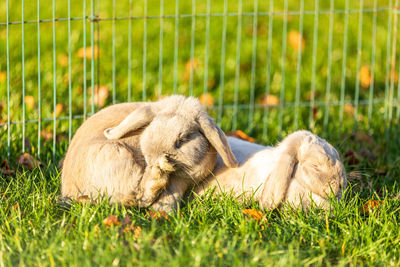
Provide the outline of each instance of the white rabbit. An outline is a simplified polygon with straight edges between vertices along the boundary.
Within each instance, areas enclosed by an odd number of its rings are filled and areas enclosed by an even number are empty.
[[[218,152],[228,167],[236,167],[238,163],[231,151],[224,133],[216,125],[203,109],[197,98],[179,96],[171,96],[157,102],[151,103],[126,103],[114,105],[104,109],[95,114],[81,125],[72,140],[64,160],[62,172],[62,196],[75,198],[84,195],[96,198],[101,194],[110,197],[111,202],[146,207],[154,202],[169,183],[169,193],[161,196],[162,202],[157,207],[168,210],[173,209],[188,187],[200,182],[210,174],[215,165]]]
[[[284,201],[298,207],[309,207],[312,201],[319,206],[327,209],[329,202],[329,196],[333,193],[339,200],[347,184],[347,179],[344,167],[336,150],[325,140],[307,131],[297,131],[288,136],[276,147],[263,146],[234,138],[228,137],[231,148],[239,163],[239,167],[234,169],[226,168],[220,159],[219,159],[212,175],[200,185],[194,188],[194,192],[200,195],[204,194],[209,188],[216,188],[216,192],[227,191],[232,191],[234,195],[238,196],[242,194],[253,195],[255,200],[259,202],[261,207],[268,210],[276,208]]]

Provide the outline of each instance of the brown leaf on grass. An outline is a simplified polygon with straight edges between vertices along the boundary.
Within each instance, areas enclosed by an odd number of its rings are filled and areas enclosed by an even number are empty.
[[[65,157],[61,158],[58,164],[59,171],[60,169],[61,171],[63,166],[64,160],[66,158],[63,158]]]
[[[305,47],[305,40],[301,34],[297,31],[295,30],[291,30],[289,33],[288,38],[290,46],[297,51],[299,50],[301,44],[301,50],[304,51]]]
[[[255,141],[255,139],[247,135],[247,134],[240,130],[236,130],[236,131],[226,133],[228,134],[226,135],[230,136],[244,140],[246,140],[246,141],[254,143]]]
[[[62,112],[65,108],[65,106],[63,104],[59,103],[57,105],[56,103],[55,112],[57,118]]]
[[[2,174],[6,176],[7,176],[11,175],[15,173],[15,171],[11,169],[10,168],[7,160],[5,158],[5,161],[4,159],[0,165],[0,174]]]
[[[352,116],[353,115],[354,115],[355,108],[354,107],[352,104],[345,104],[344,106],[344,110],[347,114]]]
[[[92,46],[91,46],[84,48],[80,48],[77,52],[78,59],[79,58],[84,58],[85,55],[86,59],[92,59]],[[95,60],[98,57],[99,53],[99,51],[97,46],[96,44],[93,48],[93,52]]]
[[[354,153],[354,151],[350,149],[346,151],[344,155],[345,160],[349,165],[354,166],[358,165],[359,163],[359,157],[355,151]]]
[[[257,221],[261,221],[264,215],[261,211],[253,209],[245,209],[241,211],[246,217],[247,218],[251,218]],[[265,221],[267,221],[266,218]]]
[[[5,71],[1,72],[0,73],[0,83],[4,82],[6,80],[7,76],[7,72]]]
[[[151,210],[147,212],[146,215],[147,218],[150,218],[157,221],[160,221],[164,219],[167,220],[169,220],[167,213],[164,211],[153,211]]]
[[[65,53],[62,53],[58,55],[57,58],[59,65],[64,67],[68,65],[69,58],[68,57]]]
[[[122,233],[129,234],[127,233],[132,233],[134,238],[136,239],[139,238],[142,232],[142,228],[139,226],[127,225],[129,226],[125,226],[121,228]]]
[[[24,101],[28,108],[33,109],[35,105],[35,100],[33,96],[29,95],[27,95],[26,97],[25,95]]]
[[[317,106],[313,106],[312,111],[313,120],[314,119],[316,119],[318,114],[318,107]]]
[[[374,140],[371,136],[364,132],[360,131],[356,131],[354,135],[355,140],[358,142],[362,143],[366,143],[372,145],[376,142]]]
[[[280,102],[278,97],[274,95],[270,94],[266,95],[268,96],[264,96],[261,102],[261,103],[264,107],[267,106],[275,106],[279,104]]]
[[[372,81],[372,78],[370,72],[369,66],[365,65],[361,67],[359,73],[359,77],[360,83],[363,88],[368,88],[370,85]]]
[[[199,101],[203,106],[208,107],[213,107],[214,105],[214,98],[211,94],[207,93],[200,95],[199,100]]]
[[[117,216],[113,215],[111,215],[109,216],[103,220],[103,224],[107,226],[119,226],[121,224],[118,220]]]
[[[24,141],[25,146],[26,150],[27,151],[29,152],[27,153],[32,153],[32,148],[31,143],[29,137],[26,137]]]
[[[24,153],[17,158],[16,163],[25,167],[31,170],[32,169],[35,167],[37,167],[42,164],[41,163],[41,162],[36,159],[31,155],[27,153]]]
[[[191,59],[190,59],[186,62],[185,69],[188,71],[192,70],[191,69],[195,70],[198,66],[198,60],[195,58]]]
[[[99,107],[103,107],[105,103],[105,102],[109,95],[109,91],[107,86],[105,85],[99,87],[97,86],[95,86],[94,91],[94,104]],[[91,95],[92,91],[91,87],[90,89],[89,87],[89,95]],[[92,101],[92,98],[90,98],[90,101]]]
[[[89,201],[90,199],[88,195],[83,195],[76,198],[77,203],[78,202],[85,203]]]
[[[375,200],[370,200],[365,203],[364,202],[363,208],[362,210],[363,214],[368,214],[379,208],[379,206],[383,204],[384,202],[382,199],[381,201]]]
[[[53,137],[53,133],[45,129],[42,129],[41,134],[42,138],[43,136],[44,141],[48,141],[52,139]]]

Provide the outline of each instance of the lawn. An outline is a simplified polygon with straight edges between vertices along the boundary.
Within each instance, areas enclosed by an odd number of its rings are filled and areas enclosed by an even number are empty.
[[[400,265],[400,228],[398,224],[400,197],[398,165],[400,161],[398,71],[396,43],[399,38],[392,30],[397,24],[397,18],[388,9],[395,1],[380,1],[374,14],[374,1],[364,1],[364,12],[360,13],[358,1],[348,1],[348,15],[345,1],[304,1],[303,37],[299,43],[301,1],[288,1],[288,16],[283,15],[285,1],[243,1],[242,16],[238,16],[241,1],[211,1],[208,17],[207,1],[196,1],[195,11],[190,1],[179,1],[179,20],[175,19],[175,2],[165,1],[164,8],[160,8],[160,1],[147,0],[147,9],[143,1],[99,1],[94,1],[93,11],[97,16],[95,21],[91,20],[91,1],[71,1],[69,35],[67,1],[57,1],[54,16],[58,21],[53,24],[52,0],[40,0],[40,18],[43,22],[37,25],[37,3],[25,1],[22,25],[21,1],[9,1],[9,26],[7,31],[7,14],[6,1],[0,1],[0,190],[0,265],[10,266],[19,265],[31,266],[140,265],[196,266],[217,265],[231,266],[310,265]],[[103,106],[125,101],[154,100],[173,93],[203,97],[209,112],[226,132],[241,129],[261,143],[274,144],[295,129],[307,128],[324,137],[335,146],[343,158],[349,178],[349,187],[342,202],[333,204],[332,210],[324,211],[314,207],[308,212],[284,207],[280,210],[263,212],[260,219],[243,214],[245,209],[260,210],[258,204],[250,199],[235,199],[229,195],[215,196],[211,193],[188,202],[178,211],[165,217],[152,214],[148,210],[109,205],[106,200],[96,205],[89,203],[73,203],[68,207],[59,204],[60,188],[60,172],[57,166],[68,146],[68,140],[86,117]],[[24,151],[41,161],[41,165],[33,168],[16,162]],[[319,2],[318,28],[315,28],[315,2]],[[255,3],[258,3],[258,20],[253,19]],[[40,30],[40,51],[38,45],[38,25]],[[82,19],[85,2],[86,13],[87,19]],[[118,222],[108,222],[113,214]],[[268,14],[271,7],[275,13],[271,18]]]

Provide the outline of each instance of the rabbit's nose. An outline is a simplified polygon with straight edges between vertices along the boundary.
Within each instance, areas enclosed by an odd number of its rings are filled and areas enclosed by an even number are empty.
[[[158,163],[160,167],[160,169],[164,171],[168,171],[171,172],[175,170],[174,165],[170,163],[166,157],[161,157],[158,161]]]

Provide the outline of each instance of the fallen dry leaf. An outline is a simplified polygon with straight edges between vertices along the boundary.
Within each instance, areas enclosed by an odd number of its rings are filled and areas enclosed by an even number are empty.
[[[356,152],[353,152],[355,151],[349,149],[349,150],[346,151],[344,155],[345,160],[349,165],[354,166],[359,164],[359,157]]]
[[[94,91],[94,104],[99,107],[103,107],[105,103],[105,102],[109,95],[109,91],[107,86],[104,85],[99,87],[97,86],[95,86]],[[91,95],[92,90],[93,89],[89,88],[89,95]],[[90,100],[91,101],[92,101],[91,97]]]
[[[164,220],[162,219],[169,220],[167,213],[164,211],[151,211],[151,210],[146,213],[146,217],[153,219],[157,221]]]
[[[370,73],[369,66],[365,65],[360,68],[359,75],[360,83],[363,88],[368,88],[370,85],[372,81],[372,78]]]
[[[374,200],[370,200],[363,204],[363,210],[362,210],[364,214],[368,214],[372,212],[377,209],[381,205],[385,202],[383,201]]]
[[[36,159],[31,155],[27,153],[24,153],[17,158],[16,163],[25,167],[26,167],[31,170],[32,169],[35,167],[39,167],[37,166],[41,165],[41,162]]]
[[[364,132],[360,131],[356,131],[354,135],[356,141],[358,142],[371,144],[371,145],[375,143],[374,139],[371,136]]]
[[[117,216],[113,215],[111,215],[109,216],[103,220],[103,224],[107,226],[119,226],[121,224],[118,220]]]
[[[278,97],[274,95],[270,94],[268,95],[263,97],[262,101],[261,102],[262,105],[265,106],[275,106],[279,104],[279,102],[280,102]]]
[[[261,221],[264,215],[261,211],[253,209],[245,209],[241,211],[243,212],[242,213],[247,217],[245,218],[250,218],[254,219],[258,221]],[[266,222],[266,219],[265,220]]]
[[[33,96],[29,95],[27,95],[26,97],[25,95],[24,101],[28,108],[33,109],[35,105],[35,100]]]
[[[52,139],[53,137],[53,133],[45,129],[42,129],[41,134],[41,135],[45,141],[48,141]]]
[[[57,117],[59,116],[64,109],[65,107],[63,104],[59,103],[57,105],[56,103],[55,112]]]
[[[62,53],[58,55],[57,58],[59,65],[64,67],[68,65],[69,58],[68,57],[65,53]]]
[[[91,46],[84,48],[80,48],[77,53],[77,55],[78,57],[83,59],[84,57],[85,56],[86,56],[86,59],[92,59],[92,47]],[[95,60],[98,57],[99,51],[97,46],[96,45],[93,48],[93,52]],[[84,51],[87,54],[85,55],[84,55]]]
[[[301,44],[301,50],[304,51],[305,47],[305,40],[301,34],[297,31],[295,30],[291,30],[289,33],[288,37],[290,46],[297,51],[299,50]]]
[[[208,107],[213,107],[214,105],[214,98],[211,94],[207,93],[200,95],[199,100],[199,101],[203,106]]]
[[[83,195],[76,198],[77,203],[78,202],[85,203],[89,201],[90,199],[88,195]]]
[[[195,58],[191,59],[189,59],[186,63],[185,67],[187,71],[190,71],[191,69],[195,70],[198,66],[198,60]]]
[[[5,71],[1,72],[0,73],[0,83],[4,82],[5,81],[7,76],[7,72]]]
[[[354,107],[352,104],[345,104],[344,106],[344,110],[347,114],[352,115],[354,115],[355,108]]]
[[[127,225],[129,226],[125,226],[121,228],[122,233],[126,233],[125,234],[129,233],[133,233],[134,238],[136,239],[140,236],[142,232],[142,228],[139,226]]]
[[[58,164],[59,171],[60,169],[61,171],[63,166],[64,160],[66,158],[63,158],[65,157],[61,158]]]
[[[7,176],[11,175],[15,173],[15,171],[11,169],[10,168],[7,160],[5,158],[5,161],[4,159],[0,165],[0,174],[2,174],[6,176]]]
[[[240,130],[237,130],[233,132],[228,132],[227,135],[230,136],[244,140],[246,140],[246,141],[254,143],[255,141],[255,139],[247,135],[247,134]]]

